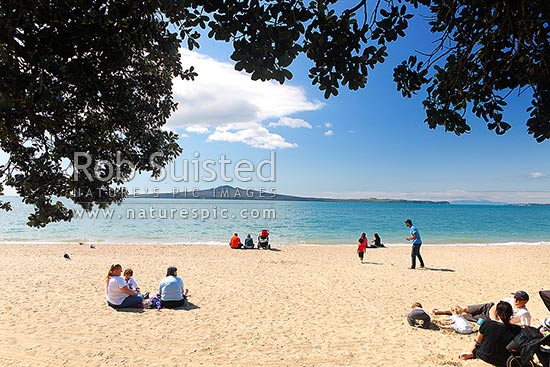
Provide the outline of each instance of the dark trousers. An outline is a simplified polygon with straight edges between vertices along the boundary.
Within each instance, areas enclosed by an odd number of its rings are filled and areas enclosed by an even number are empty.
[[[490,310],[494,304],[493,302],[488,302],[490,303],[472,305],[468,305],[468,313],[464,316],[468,321],[477,322],[481,318],[485,320],[490,320]]]
[[[161,300],[161,304],[163,308],[171,308],[169,309],[181,307],[185,306],[186,301],[186,297],[185,296],[182,300],[172,301],[167,301]]]
[[[120,305],[115,305],[107,301],[108,305],[113,308],[117,309],[126,308],[135,308],[141,305],[143,301],[143,296],[139,295],[134,295],[126,297]]]
[[[411,253],[411,268],[415,268],[416,266],[416,257],[418,257],[420,264],[421,267],[424,267],[424,263],[422,258],[420,254],[420,250],[421,244],[415,245],[413,243]]]
[[[550,353],[545,351],[540,350],[536,352],[536,354],[543,367],[549,367],[550,363]]]

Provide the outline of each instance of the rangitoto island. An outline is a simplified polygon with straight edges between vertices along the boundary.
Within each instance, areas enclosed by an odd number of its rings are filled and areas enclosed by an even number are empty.
[[[235,187],[226,185],[205,189],[174,189],[169,193],[164,192],[144,193],[134,193],[133,197],[144,198],[179,199],[199,199],[222,200],[255,200],[278,201],[303,201],[326,202],[358,202],[381,203],[395,203],[434,204],[451,204],[447,201],[414,200],[392,199],[386,198],[382,199],[374,198],[344,199],[316,197],[309,197],[280,194],[273,188],[257,189]]]

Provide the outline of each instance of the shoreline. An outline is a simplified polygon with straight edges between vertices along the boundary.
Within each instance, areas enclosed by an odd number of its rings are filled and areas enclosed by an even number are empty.
[[[0,241],[0,246],[9,245],[76,245],[110,245],[129,246],[133,245],[140,246],[172,245],[177,246],[212,246],[221,247],[228,246],[228,243],[214,241],[208,242],[163,242],[159,241],[149,242],[96,241],[59,241],[55,242],[49,241]],[[482,243],[448,243],[442,244],[438,243],[434,244],[427,243],[423,243],[421,247],[442,247],[446,248],[451,247],[483,247],[490,246],[494,247],[527,246],[550,246],[550,241],[522,242],[513,242],[499,243],[484,242]],[[358,244],[342,243],[298,243],[284,244],[272,243],[272,246],[310,247],[320,247],[324,246],[333,247],[356,247]],[[412,244],[400,243],[394,244],[386,243],[387,248],[394,247],[410,247]],[[375,248],[367,248],[370,249],[377,249]]]

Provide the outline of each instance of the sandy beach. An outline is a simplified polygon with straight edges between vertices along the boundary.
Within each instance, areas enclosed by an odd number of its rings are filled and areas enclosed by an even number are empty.
[[[357,259],[355,246],[278,246],[275,251],[235,250],[220,246],[178,245],[97,245],[93,250],[87,245],[69,245],[1,245],[0,270],[4,300],[0,305],[0,366],[353,366],[488,366],[479,360],[461,361],[456,358],[473,340],[473,335],[410,328],[405,318],[413,301],[420,301],[429,312],[435,307],[496,301],[519,289],[524,289],[532,296],[528,305],[535,327],[550,314],[538,296],[538,291],[550,288],[544,272],[549,267],[548,246],[503,247],[489,246],[465,247],[441,246],[423,246],[422,251],[428,270],[409,270],[409,246],[367,250],[365,265]],[[110,263],[119,263],[134,270],[134,276],[144,291],[155,292],[167,266],[175,265],[190,291],[189,306],[178,310],[134,310],[130,312],[118,312],[106,306],[104,299],[104,279]],[[63,252],[69,252],[71,260],[63,259]]]

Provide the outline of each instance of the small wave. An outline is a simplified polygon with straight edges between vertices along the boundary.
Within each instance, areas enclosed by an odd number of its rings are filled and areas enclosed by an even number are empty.
[[[150,241],[128,240],[124,241],[120,240],[111,240],[77,241],[73,240],[57,241],[29,240],[0,240],[0,245],[80,245],[142,245],[146,246],[161,245],[159,246],[172,245],[201,246],[228,246],[228,242],[214,241],[174,241],[170,242],[164,241]],[[421,246],[432,247],[443,247],[447,246],[470,247],[495,246],[506,246],[510,247],[517,246],[550,246],[550,242],[544,241],[536,242],[517,242],[495,243],[459,243],[433,244],[425,243]],[[328,246],[351,247],[358,246],[355,244],[344,243],[300,242],[293,242],[291,243],[272,243],[273,246],[292,246],[311,247]],[[396,243],[385,243],[385,247],[407,247],[411,246],[410,244]]]

